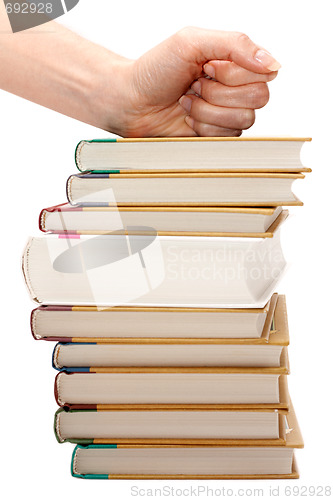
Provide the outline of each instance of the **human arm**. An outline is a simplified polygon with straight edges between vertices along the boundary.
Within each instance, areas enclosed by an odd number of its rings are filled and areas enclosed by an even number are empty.
[[[238,135],[254,122],[254,110],[266,104],[269,96],[266,82],[275,78],[279,65],[269,54],[258,47],[243,34],[190,28],[180,31],[136,60],[127,59],[89,41],[54,22],[29,30],[12,34],[4,9],[1,4],[0,9],[0,88],[62,113],[110,132],[129,137],[151,136]],[[208,62],[215,71],[215,80],[208,80],[203,69]],[[200,97],[194,95],[201,84]]]

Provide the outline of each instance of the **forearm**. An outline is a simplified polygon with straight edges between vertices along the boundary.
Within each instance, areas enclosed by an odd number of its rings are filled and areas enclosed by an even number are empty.
[[[51,22],[40,27],[14,34],[10,30],[7,18],[1,7],[0,18],[0,88],[76,119],[116,133],[120,132],[124,102],[123,90],[125,74],[130,61],[115,54],[108,50],[85,39],[56,23]],[[108,120],[104,121],[107,108]]]

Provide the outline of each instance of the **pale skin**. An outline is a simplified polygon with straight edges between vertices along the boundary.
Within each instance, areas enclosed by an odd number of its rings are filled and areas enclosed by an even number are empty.
[[[194,28],[184,28],[136,60],[129,60],[87,40],[54,22],[36,28],[13,34],[2,2],[0,6],[0,88],[46,107],[107,131],[125,137],[192,136],[238,136],[246,129],[252,126],[255,120],[255,110],[265,106],[269,100],[268,82],[275,78],[280,65],[269,52],[258,46],[242,33],[217,31]]]

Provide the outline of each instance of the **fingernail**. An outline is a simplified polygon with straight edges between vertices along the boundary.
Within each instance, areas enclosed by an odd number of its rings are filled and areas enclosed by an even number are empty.
[[[192,128],[194,127],[194,119],[192,117],[188,116],[186,116],[185,119],[185,121],[187,124],[188,125]]]
[[[183,109],[189,113],[191,110],[192,103],[192,99],[186,96],[182,96],[179,100],[179,104],[183,107]]]
[[[215,78],[215,69],[212,65],[208,64],[205,64],[203,67],[204,72],[209,76],[212,78]]]
[[[195,81],[191,86],[191,88],[197,95],[201,95],[201,83],[199,81]]]
[[[266,68],[271,71],[276,71],[281,68],[281,64],[268,52],[262,49],[259,49],[256,53],[254,58],[259,62]]]

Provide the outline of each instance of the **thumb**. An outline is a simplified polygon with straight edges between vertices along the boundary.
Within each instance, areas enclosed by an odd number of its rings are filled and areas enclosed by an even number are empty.
[[[211,60],[226,60],[233,61],[239,66],[256,73],[267,73],[278,70],[281,66],[278,62],[268,51],[257,45],[246,35],[242,33],[213,30],[209,30],[189,27],[184,29],[179,32],[180,36],[185,38],[185,42],[192,48],[194,56],[197,62],[204,63]]]

